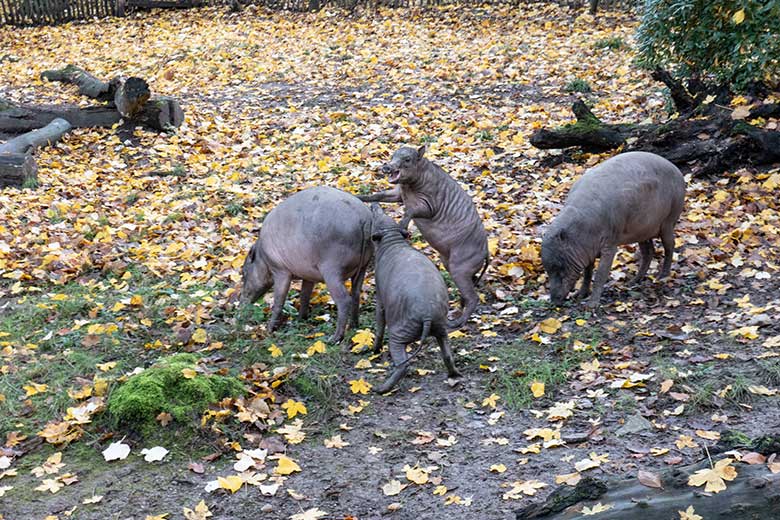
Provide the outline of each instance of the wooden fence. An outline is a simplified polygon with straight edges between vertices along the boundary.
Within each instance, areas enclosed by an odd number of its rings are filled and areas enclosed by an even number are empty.
[[[252,4],[278,10],[304,11],[316,11],[328,5],[333,5],[350,10],[360,7],[430,7],[449,4],[476,5],[497,4],[520,5],[529,0],[0,0],[0,25],[15,25],[20,26],[56,24],[74,20],[84,20],[112,16],[122,16],[129,11],[157,8],[188,8],[209,5],[229,5],[235,8],[244,5]],[[642,0],[595,0],[602,7],[632,7],[640,4]],[[594,0],[557,0],[561,4],[593,5]]]

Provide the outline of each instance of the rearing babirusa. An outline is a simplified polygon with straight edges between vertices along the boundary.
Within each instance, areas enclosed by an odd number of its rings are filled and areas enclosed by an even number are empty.
[[[462,315],[448,323],[449,328],[460,328],[475,310],[480,300],[474,285],[479,282],[488,266],[489,258],[487,235],[481,219],[471,198],[456,181],[439,167],[424,157],[426,148],[422,146],[418,149],[403,147],[394,153],[390,161],[383,165],[381,170],[395,188],[371,195],[358,197],[365,202],[403,202],[405,212],[399,226],[406,230],[412,219],[424,238],[439,254],[461,296]]]

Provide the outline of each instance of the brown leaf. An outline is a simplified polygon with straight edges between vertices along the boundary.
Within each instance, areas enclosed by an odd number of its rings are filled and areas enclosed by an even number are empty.
[[[764,464],[766,461],[766,457],[759,453],[754,452],[750,452],[742,456],[741,457],[740,461],[747,464],[751,465]]]
[[[652,488],[663,489],[660,477],[656,474],[648,471],[639,470],[638,474],[638,478],[639,482],[645,486]]]
[[[188,465],[188,469],[193,472],[197,474],[203,474],[205,471],[204,467],[201,463],[197,463],[193,462]]]
[[[156,420],[161,424],[161,426],[165,427],[172,421],[172,417],[170,413],[166,412],[162,412],[156,416]]]

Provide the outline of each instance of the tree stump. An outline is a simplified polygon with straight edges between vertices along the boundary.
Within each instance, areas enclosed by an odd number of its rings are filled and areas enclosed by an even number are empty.
[[[31,187],[37,184],[37,165],[31,153],[28,152],[23,154],[0,154],[0,188],[12,187],[16,188]]]

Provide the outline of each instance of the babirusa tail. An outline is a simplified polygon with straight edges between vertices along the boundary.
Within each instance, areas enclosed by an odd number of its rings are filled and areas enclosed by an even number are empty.
[[[489,265],[490,256],[489,252],[487,252],[484,261],[484,265],[481,272],[479,274],[474,281],[475,286],[479,284],[487,269]]]

